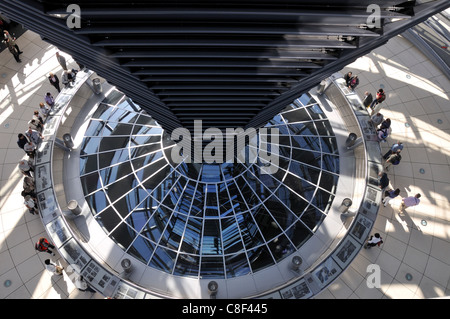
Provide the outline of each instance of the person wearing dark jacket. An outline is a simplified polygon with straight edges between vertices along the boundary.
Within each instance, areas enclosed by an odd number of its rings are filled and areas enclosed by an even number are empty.
[[[22,149],[24,149],[25,144],[27,144],[29,140],[27,138],[24,134],[20,133],[18,134],[18,138],[17,142],[18,146]]]
[[[352,89],[353,90],[357,87],[359,83],[359,79],[357,75],[354,76],[349,80],[347,84],[348,84],[348,88]]]

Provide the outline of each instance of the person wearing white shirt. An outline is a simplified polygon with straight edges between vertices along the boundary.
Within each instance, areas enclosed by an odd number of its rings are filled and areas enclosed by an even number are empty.
[[[374,235],[369,238],[369,240],[364,247],[364,248],[369,249],[374,246],[378,245],[383,242],[382,239],[382,238],[379,233],[375,233]]]
[[[35,200],[29,195],[28,195],[23,199],[25,199],[24,203],[27,208],[32,215],[38,214],[37,211],[38,208]]]

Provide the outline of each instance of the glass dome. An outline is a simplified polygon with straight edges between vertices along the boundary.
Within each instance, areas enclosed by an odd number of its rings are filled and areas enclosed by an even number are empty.
[[[262,174],[260,168],[265,165],[261,161],[238,163],[175,163],[170,157],[170,151],[175,145],[155,120],[120,92],[115,90],[98,106],[90,121],[81,145],[80,174],[84,195],[94,217],[110,238],[129,254],[147,265],[172,275],[202,278],[230,278],[253,273],[279,262],[299,249],[314,233],[325,218],[333,200],[339,176],[339,157],[335,136],[328,120],[317,102],[308,94],[304,94],[271,120],[265,127],[279,129],[279,152],[277,168],[275,174]]]

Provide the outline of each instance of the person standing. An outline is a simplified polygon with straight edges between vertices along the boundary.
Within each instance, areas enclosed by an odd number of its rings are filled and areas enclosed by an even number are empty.
[[[28,195],[29,195],[33,198],[36,198],[36,196],[34,180],[33,178],[29,176],[25,176],[23,182],[23,190],[22,195],[24,198]]]
[[[393,189],[385,192],[385,196],[382,202],[385,208],[387,204],[388,204],[390,200],[397,197],[400,193],[400,189],[398,188],[394,190]]]
[[[420,200],[421,194],[419,193],[414,196],[410,196],[402,199],[401,206],[400,204],[399,212],[403,212],[401,211],[409,207],[416,206],[420,203]]]
[[[42,132],[43,128],[42,124],[38,120],[33,117],[28,123],[28,127],[39,132]]]
[[[50,108],[43,103],[41,102],[39,105],[39,113],[42,118],[45,119],[48,117],[50,110]]]
[[[59,63],[64,70],[68,70],[66,60],[59,52],[56,52],[56,57]]]
[[[59,94],[61,90],[61,88],[60,90],[59,79],[55,74],[51,73],[49,73],[48,79],[49,79],[50,84],[56,88],[58,92]]]
[[[398,150],[403,150],[403,143],[400,141],[396,142],[398,143],[392,145],[390,149],[383,157],[386,160],[391,154],[396,153],[397,153]]]
[[[387,118],[381,123],[380,128],[380,129],[384,129],[385,128],[389,129],[391,125],[391,121],[390,118]]]
[[[388,128],[379,128],[381,129],[377,129],[377,138],[379,142],[386,142],[386,140],[390,133]]]
[[[370,105],[370,107],[373,111],[375,107],[375,106],[383,102],[386,98],[386,96],[384,90],[381,88],[377,91],[375,101],[374,99]]]
[[[10,43],[9,39],[8,39],[6,40],[5,41],[6,45],[8,48],[8,49],[14,57],[17,63],[23,62],[20,60],[19,53],[15,46]]]
[[[33,142],[29,141],[28,142],[28,143],[24,145],[24,150],[29,157],[30,159],[34,159],[35,155],[36,155],[36,151],[37,147],[36,146]]]
[[[52,273],[57,275],[61,275],[63,274],[63,270],[64,268],[57,265],[51,262],[50,259],[46,259],[44,262],[46,270],[47,270]]]
[[[41,124],[42,128],[44,124],[44,120],[43,118],[39,112],[40,111],[34,111],[33,114],[33,119],[37,121],[37,122]]]
[[[380,172],[379,175],[380,176],[379,179],[378,184],[379,182],[379,188],[380,186],[381,190],[385,189],[389,184],[390,181],[389,180],[387,173],[383,172]]]
[[[352,77],[352,72],[348,72],[348,73],[344,75],[344,79],[346,83],[347,88],[349,85],[349,83]]]
[[[393,154],[389,155],[390,156],[386,159],[386,163],[385,170],[388,171],[390,166],[393,165],[398,165],[400,162],[402,158],[401,153],[400,155],[401,150],[397,150],[397,152]]]
[[[55,247],[54,245],[49,242],[46,238],[42,237],[41,237],[37,243],[35,245],[35,249],[40,252],[46,252],[52,255],[52,256],[56,256],[55,255],[49,248],[54,249]]]
[[[20,51],[20,50],[16,42],[16,38],[11,36],[7,30],[4,30],[4,35],[5,41],[9,41],[16,49],[19,55],[23,53],[23,51]]]
[[[371,235],[368,241],[364,246],[364,248],[369,249],[377,245],[379,246],[383,243],[382,238],[379,233],[375,233],[372,237]]]
[[[370,106],[373,101],[373,97],[371,93],[367,91],[364,94],[365,96],[363,100],[363,104],[366,108],[366,109]]]

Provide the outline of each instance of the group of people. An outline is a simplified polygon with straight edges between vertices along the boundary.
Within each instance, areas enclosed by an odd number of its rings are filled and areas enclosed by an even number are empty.
[[[17,143],[18,147],[24,150],[28,158],[20,161],[18,165],[19,171],[24,175],[22,196],[24,197],[24,205],[32,215],[38,214],[38,209],[35,188],[34,161],[37,149],[43,138],[42,132],[43,130],[45,121],[48,116],[51,109],[54,105],[54,99],[49,91],[44,98],[45,104],[40,102],[39,109],[34,111],[32,119],[28,123],[28,129],[23,133],[19,133]]]
[[[36,191],[35,186],[34,161],[37,149],[43,138],[42,134],[45,122],[55,104],[55,100],[51,92],[47,92],[39,106],[39,108],[33,112],[33,117],[28,123],[28,130],[23,133],[18,134],[17,145],[24,150],[28,158],[20,161],[18,166],[20,171],[24,176],[23,181],[23,190],[21,194],[24,199],[24,205],[32,215],[38,215],[39,211]],[[57,52],[56,56],[60,64],[64,70],[62,83],[67,87],[74,81],[77,71],[73,69],[68,71],[65,58]],[[55,256],[55,246],[44,237],[41,237],[35,244],[35,251],[48,253],[52,256]],[[49,259],[44,260],[46,270],[53,274],[60,276],[63,274],[64,267],[58,265]],[[75,286],[81,291],[95,292],[84,279],[82,275],[78,275],[75,281]],[[54,74],[50,72],[48,79],[51,85],[60,93],[61,90],[58,77]]]
[[[371,93],[367,91],[364,94],[363,104],[368,110],[371,116],[370,122],[375,126],[377,138],[379,142],[387,142],[387,138],[391,132],[391,122],[390,118],[384,118],[383,114],[379,112],[381,104],[386,98],[386,94],[381,87],[376,93],[375,100]],[[401,191],[399,188],[389,188],[390,182],[387,173],[391,165],[399,165],[402,159],[401,152],[404,146],[401,141],[396,141],[382,157],[384,161],[384,171],[379,174],[378,184],[382,191],[382,201],[384,208],[393,199],[401,195]],[[401,203],[398,210],[399,214],[403,212],[403,210],[409,207],[416,206],[420,203],[421,193],[414,194],[416,195],[402,198]],[[379,246],[383,243],[383,239],[379,233],[370,236],[364,246],[367,249],[375,246]],[[357,76],[353,76],[352,72],[348,72],[344,77],[346,84],[349,89],[354,89],[359,83]]]
[[[36,242],[35,246],[35,250],[39,252],[43,252],[48,253],[52,256],[56,256],[53,250],[56,247],[51,243],[44,237],[40,237],[38,241]],[[49,259],[46,259],[44,262],[46,270],[55,275],[59,276],[63,275],[64,267],[61,266],[53,262]],[[79,274],[75,280],[75,286],[81,291],[85,291],[95,293],[96,291],[90,287],[81,274]]]

